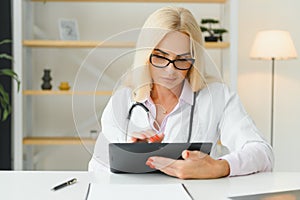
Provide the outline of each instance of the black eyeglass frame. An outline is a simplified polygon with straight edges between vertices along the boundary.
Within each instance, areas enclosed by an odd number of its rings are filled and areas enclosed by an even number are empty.
[[[163,68],[167,67],[170,63],[172,63],[174,67],[178,70],[189,70],[193,65],[195,61],[195,59],[193,58],[186,58],[176,59],[172,60],[167,58],[166,57],[154,54],[150,54],[149,61],[153,66],[159,68]],[[169,62],[164,66],[158,66],[152,63],[152,58],[153,56],[167,60]],[[175,65],[176,60],[177,61],[187,61],[191,62],[191,63],[190,67],[185,69],[179,68]]]

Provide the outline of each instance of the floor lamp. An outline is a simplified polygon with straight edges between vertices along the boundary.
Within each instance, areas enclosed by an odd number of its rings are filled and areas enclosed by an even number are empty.
[[[274,70],[275,60],[285,60],[292,59],[297,57],[297,53],[290,35],[288,31],[274,30],[267,30],[265,31],[261,31],[257,33],[251,50],[250,57],[254,59],[258,59],[271,60],[272,62],[272,73],[271,88],[272,86],[271,93],[271,125],[270,129],[271,135],[270,142],[271,140],[271,146],[273,146],[273,127],[274,105]]]

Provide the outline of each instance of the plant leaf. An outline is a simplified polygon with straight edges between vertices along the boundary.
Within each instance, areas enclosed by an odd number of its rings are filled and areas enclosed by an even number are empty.
[[[211,24],[215,24],[219,23],[219,20],[214,19],[210,18],[206,18],[208,19],[202,19],[201,22],[203,24],[207,24],[207,23]]]
[[[5,109],[3,111],[2,119],[0,120],[5,121],[6,120],[10,113],[10,111]]]
[[[2,99],[4,103],[9,104],[9,95],[8,94],[4,89],[2,85],[0,85],[0,93],[3,99]]]
[[[216,34],[221,34],[229,32],[225,29],[213,29],[213,32]]]
[[[9,39],[5,39],[5,40],[0,41],[0,45],[7,43],[11,43],[13,41]]]
[[[0,75],[4,75],[9,76],[14,79],[17,83],[17,91],[21,90],[20,89],[20,81],[18,76],[13,70],[9,69],[1,69],[0,71]]]
[[[3,96],[8,96],[8,94],[4,91],[2,86],[0,85],[1,86],[0,89],[0,102],[1,106],[0,113],[0,119],[1,121],[5,121],[11,112],[11,107],[9,103],[9,101],[8,103],[6,97]]]
[[[12,110],[9,99],[9,94],[5,91],[4,87],[0,84],[0,119],[1,121],[5,121],[11,113]],[[19,92],[20,85],[20,81],[18,76],[13,70],[9,69],[1,69],[0,72],[0,76],[3,75],[8,76],[12,78],[17,82],[18,86],[18,90]],[[13,59],[13,57],[5,53],[1,53],[0,55],[0,59],[14,60]],[[5,40],[0,41],[0,45],[13,42],[9,39],[5,39]]]
[[[2,108],[5,109],[7,107],[6,104],[3,99],[1,95],[0,96],[0,103]]]
[[[0,59],[4,59],[13,60],[13,57],[5,53],[1,53],[3,54],[0,54]]]
[[[1,69],[0,72],[0,76],[1,74],[5,75],[13,77],[13,76],[17,76],[17,75],[13,70],[9,69]]]
[[[203,32],[208,31],[208,28],[204,27],[205,26],[200,26],[201,31]]]

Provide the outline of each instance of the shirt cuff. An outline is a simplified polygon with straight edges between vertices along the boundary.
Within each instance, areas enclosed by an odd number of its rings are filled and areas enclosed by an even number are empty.
[[[234,176],[239,175],[238,168],[239,170],[238,164],[239,166],[239,160],[235,154],[233,153],[229,154],[223,156],[218,159],[222,159],[225,160],[229,163],[230,171],[229,176]]]

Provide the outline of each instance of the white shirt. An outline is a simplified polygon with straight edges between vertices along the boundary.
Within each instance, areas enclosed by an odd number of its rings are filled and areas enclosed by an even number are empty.
[[[192,127],[191,142],[213,142],[211,154],[212,158],[217,158],[217,143],[219,139],[222,144],[228,148],[230,153],[220,158],[227,160],[230,166],[230,176],[241,175],[264,171],[271,171],[273,167],[274,158],[272,149],[269,144],[265,141],[252,120],[243,107],[237,94],[230,91],[226,85],[221,83],[212,83],[198,92],[194,103],[194,95],[189,84],[186,80],[177,106],[173,110],[163,121],[160,128],[157,133],[164,132],[165,136],[162,142],[187,142],[190,122],[191,106],[195,103],[193,122]],[[154,128],[153,123],[153,119],[148,117],[145,111],[140,107],[135,107],[129,124],[127,118],[129,109],[135,103],[131,98],[132,89],[124,88],[115,93],[111,98],[106,107],[103,113],[101,121],[102,127],[102,134],[100,133],[95,146],[94,154],[89,164],[89,171],[100,170],[108,166],[108,155],[107,144],[110,142],[125,142],[132,132]],[[155,107],[151,99],[145,99],[144,103],[148,108],[152,114],[154,119],[156,114]]]

